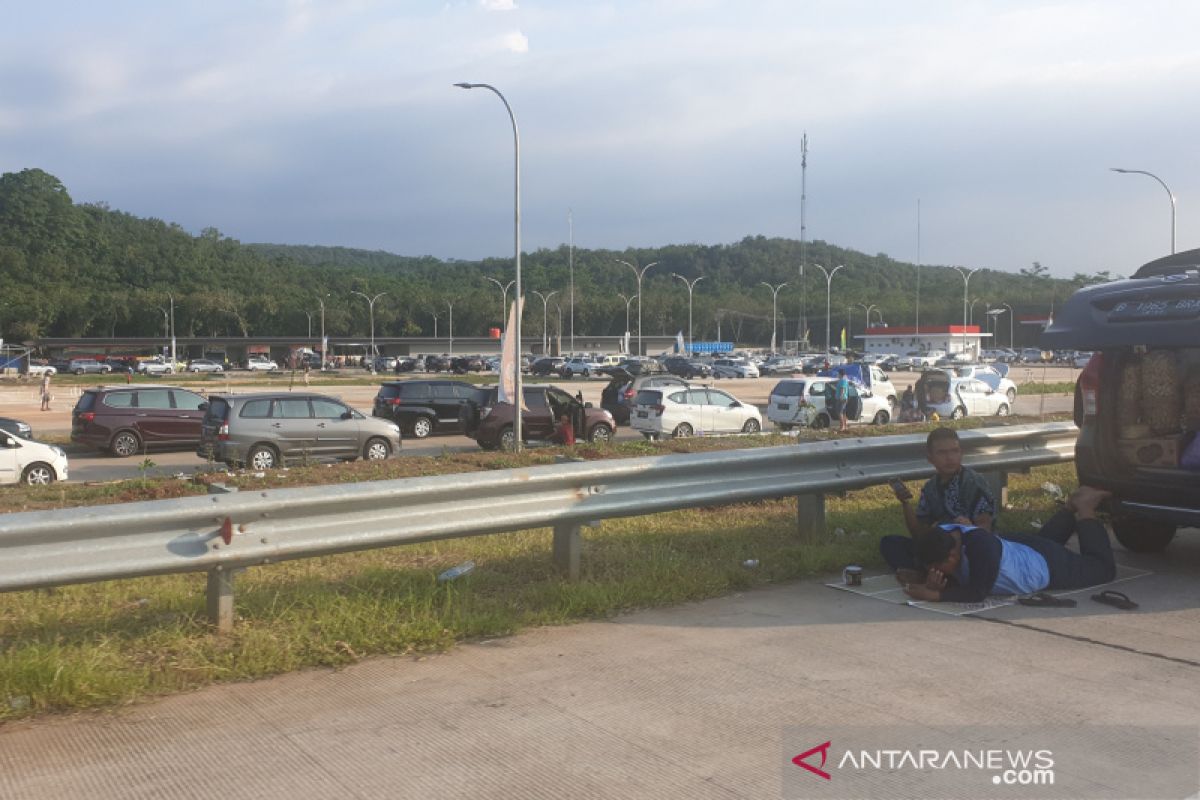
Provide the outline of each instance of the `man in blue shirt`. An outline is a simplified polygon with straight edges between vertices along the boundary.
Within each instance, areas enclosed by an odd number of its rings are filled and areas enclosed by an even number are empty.
[[[849,401],[849,382],[844,370],[840,369],[836,373],[838,378],[835,384],[835,401],[834,414],[840,421],[839,433],[843,433],[848,432],[848,428],[847,405]]]
[[[1015,534],[996,534],[980,528],[959,524],[945,524],[932,527],[916,541],[917,560],[928,568],[924,581],[904,584],[905,592],[915,600],[978,603],[990,595],[1027,594],[1047,589],[1060,590],[1078,589],[1110,582],[1116,575],[1115,559],[1105,526],[1095,518],[1096,508],[1110,493],[1092,487],[1082,486],[1071,495],[1066,508],[1056,513],[1035,535]],[[1078,536],[1079,553],[1068,550],[1065,545],[1072,535]]]

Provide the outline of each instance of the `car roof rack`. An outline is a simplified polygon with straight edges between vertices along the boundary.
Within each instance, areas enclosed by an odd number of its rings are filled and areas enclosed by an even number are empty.
[[[1182,273],[1189,271],[1200,270],[1200,249],[1195,249],[1163,257],[1147,263],[1142,266],[1134,273],[1133,278],[1143,278]]]

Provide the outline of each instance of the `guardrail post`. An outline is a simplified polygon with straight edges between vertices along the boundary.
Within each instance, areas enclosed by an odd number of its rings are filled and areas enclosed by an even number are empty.
[[[997,512],[1002,511],[1008,504],[1008,472],[1003,470],[983,472],[981,476],[987,483],[997,504]]]
[[[582,546],[581,527],[577,522],[554,525],[553,551],[555,563],[567,576],[571,581],[578,580],[580,573],[580,563]]]
[[[207,610],[209,621],[220,632],[224,633],[232,631],[234,610],[233,601],[233,571],[218,565],[207,572]]]
[[[798,532],[802,541],[811,542],[823,540],[826,536],[826,520],[825,497],[823,493],[797,495],[797,512]]]

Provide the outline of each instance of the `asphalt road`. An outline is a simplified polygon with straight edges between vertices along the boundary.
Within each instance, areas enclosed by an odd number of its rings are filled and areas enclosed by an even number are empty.
[[[1105,730],[1097,747],[1069,756],[1056,744],[1063,728],[1084,734],[1100,725],[1200,727],[1200,534],[1180,535],[1165,556],[1118,555],[1121,562],[1153,573],[1116,586],[1141,604],[1136,611],[1119,611],[1076,593],[1077,608],[1040,609],[1012,606],[957,618],[823,587],[828,575],[695,603],[463,644],[443,655],[375,658],[338,670],[315,669],[271,679],[209,688],[109,712],[0,725],[0,796],[33,800],[138,798],[313,799],[321,798],[613,798],[940,797],[1194,797],[1197,788],[1161,795],[1163,735],[1144,728],[1119,736]],[[866,742],[852,738],[899,725],[913,726],[891,748],[928,745],[921,732],[950,736],[959,748],[1054,747],[1056,785],[1002,793],[984,773],[970,791],[946,792],[939,772],[898,770],[877,775],[869,793],[833,793],[790,761],[805,750],[830,740],[836,754]],[[1122,773],[1109,761],[1112,750],[1142,759]],[[1198,754],[1193,750],[1180,760],[1195,781]]]

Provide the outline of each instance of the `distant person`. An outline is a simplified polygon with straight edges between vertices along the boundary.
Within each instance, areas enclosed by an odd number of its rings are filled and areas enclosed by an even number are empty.
[[[557,425],[552,441],[565,446],[573,446],[576,442],[574,428],[569,413],[565,411],[560,414],[558,427]]]
[[[48,370],[43,375],[40,387],[40,391],[41,405],[40,410],[45,411],[51,410],[50,405],[52,400],[51,387],[51,376]]]
[[[848,432],[848,425],[847,408],[849,400],[849,382],[844,370],[840,369],[837,372],[837,380],[835,383],[835,404],[834,413],[840,421],[839,433],[844,433]]]
[[[310,366],[306,360],[303,366],[303,379],[305,386],[310,385]]]

